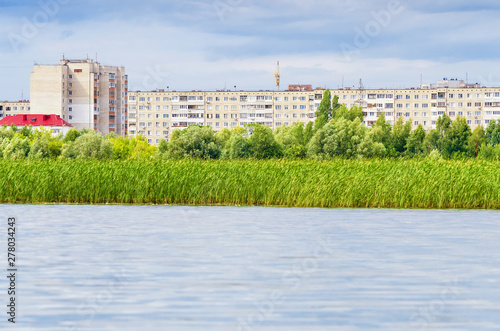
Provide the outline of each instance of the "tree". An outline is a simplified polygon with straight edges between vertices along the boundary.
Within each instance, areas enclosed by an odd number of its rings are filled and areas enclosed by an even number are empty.
[[[278,127],[275,131],[275,137],[277,142],[282,145],[283,149],[283,153],[285,157],[292,158],[304,158],[306,155],[306,145],[304,137],[304,126],[301,122],[296,122],[291,126],[282,126]]]
[[[444,135],[441,139],[440,147],[440,151],[444,158],[465,157],[468,153],[468,140],[471,135],[471,130],[464,117],[458,116],[455,121],[452,122],[444,132]]]
[[[479,124],[474,130],[469,138],[467,143],[469,156],[473,157],[477,157],[479,154],[481,148],[486,142],[486,134],[483,126]]]
[[[375,142],[382,143],[389,154],[395,154],[391,152],[395,149],[392,144],[393,141],[392,136],[392,130],[390,122],[386,121],[385,114],[381,113],[376,122],[372,126],[371,132],[372,140]]]
[[[486,128],[485,137],[486,142],[485,140],[486,145],[496,146],[496,145],[500,144],[500,119],[498,122],[494,120],[491,120]]]
[[[247,137],[242,135],[234,134],[228,140],[222,153],[223,157],[232,159],[239,158],[246,158],[251,155],[250,146],[249,142]]]
[[[303,135],[304,135],[304,144],[306,147],[309,143],[314,134],[313,123],[314,122],[308,122],[306,126],[305,127]]]
[[[344,103],[338,110],[335,115],[335,119],[342,118],[344,118],[350,121],[352,121],[357,118],[361,121],[365,120],[364,119],[364,115],[363,112],[362,107],[356,106],[354,106],[349,109],[347,107]]]
[[[222,149],[220,144],[213,130],[207,126],[192,125],[184,130],[175,130],[168,145],[167,158],[180,159],[186,157],[205,159],[216,159],[220,157]]]
[[[30,149],[29,139],[18,133],[16,133],[12,139],[5,139],[2,143],[3,157],[7,159],[9,158],[14,159],[22,159],[27,157]]]
[[[315,129],[316,130],[318,130],[322,128],[330,119],[332,115],[332,111],[331,94],[329,89],[327,89],[324,93],[320,104],[316,112]]]
[[[215,134],[216,138],[217,138],[219,143],[221,146],[221,148],[224,148],[226,144],[230,137],[231,137],[232,133],[228,128],[223,128],[223,129]]]
[[[282,152],[281,147],[276,141],[272,131],[269,127],[258,124],[253,124],[248,126],[252,133],[248,140],[251,153],[253,158],[262,159],[267,159],[282,156]]]
[[[426,135],[425,130],[424,130],[422,125],[420,123],[417,128],[413,131],[411,133],[407,140],[406,146],[405,147],[407,156],[413,156],[422,154],[426,152],[426,148],[424,143]]]
[[[312,158],[319,159],[328,159],[338,155],[346,158],[352,158],[358,156],[359,151],[359,147],[364,140],[367,129],[362,123],[360,119],[356,117],[352,122],[344,117],[340,117],[331,121],[316,133],[311,140],[308,149],[307,155]]]
[[[67,143],[63,146],[62,151],[62,155],[64,158],[68,158],[85,159],[89,158],[104,159],[110,159],[113,154],[113,146],[112,142],[99,134],[93,132],[89,132],[91,133],[86,133],[78,137],[75,141]]]
[[[399,117],[397,121],[394,125],[392,131],[392,145],[397,154],[403,154],[406,150],[407,141],[410,135],[411,131],[411,120],[410,120],[403,124],[403,118]]]

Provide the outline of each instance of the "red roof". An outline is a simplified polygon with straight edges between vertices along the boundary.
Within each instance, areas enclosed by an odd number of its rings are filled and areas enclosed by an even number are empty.
[[[0,120],[0,126],[5,125],[9,126],[13,124],[18,127],[25,126],[30,126],[30,125],[35,127],[39,126],[50,127],[71,127],[71,124],[62,119],[59,115],[52,115],[34,114],[26,115],[18,114],[20,115],[8,116],[4,118],[5,119]]]

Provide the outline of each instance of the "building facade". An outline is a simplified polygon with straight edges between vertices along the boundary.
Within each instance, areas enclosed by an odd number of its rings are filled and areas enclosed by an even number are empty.
[[[31,106],[31,113],[38,114],[51,114],[58,115],[78,129],[89,128],[104,134],[115,132],[119,135],[126,135],[128,131],[127,115],[128,83],[128,78],[123,67],[105,66],[91,60],[72,60],[62,59],[58,65],[35,65],[34,70],[31,74],[30,88]]]
[[[20,114],[30,114],[31,112],[31,106],[29,101],[27,100],[20,100],[22,101],[15,102],[3,101],[5,102],[0,102],[0,119],[3,119],[5,117],[12,116]]]
[[[313,90],[265,91],[223,91],[203,92],[199,91],[183,92],[171,91],[129,92],[129,115],[130,135],[145,135],[150,143],[156,144],[162,139],[169,139],[173,130],[186,128],[190,125],[194,124],[211,126],[216,132],[224,128],[229,129],[251,123],[266,125],[274,129],[282,125],[289,126],[296,122],[305,123],[315,120],[315,114],[323,97],[324,89],[317,88]],[[453,120],[460,116],[464,117],[472,129],[479,125],[487,126],[490,120],[500,120],[500,88],[486,88],[478,86],[468,86],[461,81],[453,82],[452,87],[442,84],[411,89],[343,89],[331,90],[332,97],[337,94],[340,103],[348,107],[362,106],[364,114],[364,124],[370,128],[382,113],[392,125],[401,117],[406,122],[411,121],[413,130],[420,124],[427,131],[436,127],[437,119],[445,113]]]

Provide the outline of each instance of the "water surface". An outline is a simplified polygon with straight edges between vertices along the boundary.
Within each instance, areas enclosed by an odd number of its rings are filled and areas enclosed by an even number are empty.
[[[19,321],[14,329],[23,330],[368,330],[500,330],[500,212],[488,211],[352,210],[213,207],[127,206],[1,205],[0,214],[4,219],[1,231],[6,232],[6,220],[9,215],[17,215],[20,225],[18,238],[19,258]],[[7,279],[2,276],[0,300],[6,302]],[[6,326],[6,316],[3,312],[0,327]],[[0,249],[5,252],[5,234]]]

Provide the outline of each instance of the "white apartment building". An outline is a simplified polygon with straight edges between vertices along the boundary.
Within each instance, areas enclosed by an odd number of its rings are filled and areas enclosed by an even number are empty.
[[[128,79],[124,67],[105,66],[91,60],[72,60],[62,59],[58,65],[35,65],[34,70],[31,74],[31,114],[53,114],[58,115],[78,129],[90,128],[103,134],[115,132],[119,135],[126,135],[128,131],[127,115]]]

